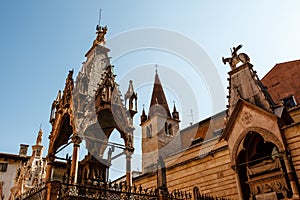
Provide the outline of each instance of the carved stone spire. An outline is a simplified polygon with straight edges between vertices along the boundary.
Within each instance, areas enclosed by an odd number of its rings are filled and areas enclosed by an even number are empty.
[[[98,90],[96,92],[96,100],[98,95],[99,95],[100,99],[100,104],[108,103],[109,105],[112,101],[112,98],[113,92],[117,86],[116,82],[115,81],[115,76],[113,72],[113,67],[115,66],[109,65],[107,67],[101,76],[101,81],[100,81]]]
[[[129,82],[129,86],[127,91],[125,95],[125,98],[128,98],[134,94],[134,91],[133,82],[131,79]]]
[[[60,101],[61,99],[61,89],[60,91],[59,89],[58,94],[55,100],[56,101]]]
[[[73,88],[74,88],[73,73],[75,71],[71,70],[70,70],[66,79],[65,87],[63,92],[62,99],[62,106],[70,106],[72,100]]]
[[[41,128],[38,133],[38,135],[36,141],[36,145],[42,145],[42,140],[43,132]]]
[[[133,82],[131,79],[129,82],[129,86],[128,90],[125,95],[125,106],[129,112],[131,118],[133,118],[133,117],[137,112],[137,93],[134,92]],[[128,99],[128,104],[129,104],[127,108],[127,101]]]
[[[235,106],[239,99],[242,99],[247,101],[262,108],[267,111],[272,112],[272,109],[275,105],[270,95],[266,89],[261,82],[256,73],[253,69],[253,65],[249,63],[249,58],[247,62],[241,61],[245,64],[239,65],[241,66],[236,66],[237,62],[233,60],[235,59],[240,59],[240,53],[237,57],[231,58],[227,58],[232,60],[228,62],[226,58],[224,63],[229,62],[232,70],[228,73],[230,77],[229,79],[229,94],[228,98],[229,103],[228,107],[227,116],[230,116]],[[239,48],[234,48],[235,52]],[[234,62],[234,66],[233,63],[231,63]]]
[[[149,118],[156,114],[160,114],[167,117],[171,118],[171,116],[167,101],[165,95],[163,88],[158,75],[157,70],[156,71],[153,90],[151,100],[149,112],[148,116]]]
[[[131,79],[129,82],[129,86],[127,91],[125,95],[125,107],[127,106],[126,101],[129,100],[129,105],[128,110],[137,110],[136,105],[133,105],[133,100],[137,100],[137,95],[134,90],[133,83],[133,82]]]

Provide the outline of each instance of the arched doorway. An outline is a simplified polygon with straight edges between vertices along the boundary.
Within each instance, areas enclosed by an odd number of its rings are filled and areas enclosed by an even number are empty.
[[[264,139],[260,134],[256,132],[250,131],[246,136],[241,144],[242,146],[237,158],[237,166],[239,176],[243,199],[255,199],[259,198],[282,199],[288,197],[290,192],[290,186],[287,180],[287,175],[284,163],[278,150],[278,147],[274,143],[266,141]]]

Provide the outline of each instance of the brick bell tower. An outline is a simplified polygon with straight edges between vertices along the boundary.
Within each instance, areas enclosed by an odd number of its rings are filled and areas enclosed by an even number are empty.
[[[160,79],[156,70],[153,89],[152,94],[148,116],[146,114],[144,108],[143,109],[141,117],[142,137],[142,165],[143,173],[152,172],[157,171],[157,161],[160,156],[163,158],[180,148],[180,142],[179,137],[179,114],[176,109],[175,104],[173,109],[172,116],[171,114]]]

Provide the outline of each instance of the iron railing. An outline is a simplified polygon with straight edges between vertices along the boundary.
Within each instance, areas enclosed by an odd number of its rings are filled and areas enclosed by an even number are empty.
[[[160,194],[158,189],[143,189],[140,185],[139,187],[133,186],[126,186],[126,184],[112,184],[106,183],[94,185],[74,185],[62,183],[60,192],[59,197],[61,200],[76,199],[99,199],[126,200],[157,200],[161,197],[167,200],[191,200],[191,194],[186,192],[176,191],[171,192],[173,193],[165,193]]]
[[[195,198],[193,199],[196,200],[230,200],[225,198],[220,198],[209,195],[205,195],[204,193],[204,195],[200,194]]]
[[[124,200],[142,200],[151,199],[155,200],[158,199],[156,194],[152,191],[147,191],[140,189],[135,188],[137,187],[120,187],[116,183],[113,187],[109,185],[94,185],[90,186],[76,185],[67,184],[63,183],[65,184],[61,184],[61,188],[59,197],[61,200],[76,199],[103,199]]]
[[[55,198],[57,197],[58,200],[92,200],[96,199],[109,200],[167,200],[193,200],[191,199],[200,200],[226,200],[223,198],[219,198],[207,195],[202,195],[200,194],[193,198],[192,197],[191,193],[177,190],[170,192],[162,191],[156,188],[150,188],[144,189],[140,186],[128,186],[124,183],[116,184],[107,183],[103,182],[103,183],[98,182],[97,184],[77,185],[70,184],[64,183],[57,183],[59,184],[52,187],[57,187],[57,196],[55,193]],[[45,200],[47,196],[48,187],[52,186],[52,182],[47,184],[41,183],[34,188],[16,198],[16,200]]]
[[[46,199],[47,189],[47,188],[44,182],[42,182],[42,183],[36,186],[30,190],[17,197],[16,200],[24,200],[22,199],[31,200],[42,200]]]

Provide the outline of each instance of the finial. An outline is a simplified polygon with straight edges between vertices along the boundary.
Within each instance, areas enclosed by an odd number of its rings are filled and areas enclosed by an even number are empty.
[[[147,118],[144,108],[145,104],[143,104],[143,108],[141,118],[141,123],[142,123],[147,120]]]
[[[67,79],[72,79],[74,71],[74,67],[71,71],[70,69],[69,72]]]
[[[157,71],[158,65],[156,63],[155,68],[155,72],[157,75],[158,69]]]
[[[178,113],[175,105],[175,101],[173,101],[174,106],[173,107],[172,117],[177,120],[179,120],[179,113]]]
[[[42,143],[42,138],[43,132],[41,127],[42,125],[41,123],[40,127],[40,131],[39,129],[38,135],[36,141],[36,145],[41,145]]]
[[[175,101],[173,101],[173,106],[174,104],[173,108],[173,112],[174,112],[178,111],[176,109]]]

